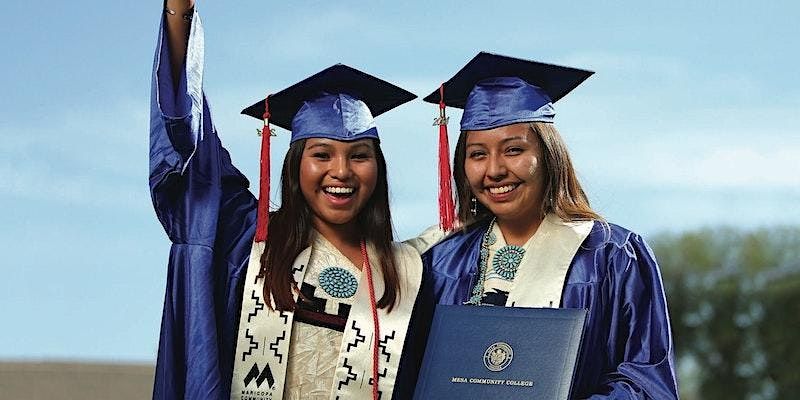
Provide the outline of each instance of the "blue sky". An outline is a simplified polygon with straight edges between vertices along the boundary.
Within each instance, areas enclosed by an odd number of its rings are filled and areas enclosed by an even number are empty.
[[[206,31],[206,85],[218,129],[237,166],[252,180],[257,179],[258,121],[238,115],[242,107],[339,61],[383,77],[418,94],[427,94],[481,50],[591,69],[598,73],[556,105],[556,123],[571,149],[574,162],[595,207],[610,220],[649,236],[665,231],[676,232],[702,226],[728,225],[747,228],[800,223],[800,81],[796,76],[800,57],[800,7],[794,2],[673,2],[644,5],[639,2],[543,2],[533,1],[453,2],[302,2],[284,3],[261,1],[210,2],[198,2]],[[150,70],[160,12],[160,2],[54,2],[44,7],[15,0],[0,3],[0,88],[0,248],[5,256],[0,264],[0,358],[153,361],[156,349],[169,244],[152,211],[147,190],[147,145]],[[437,108],[417,100],[377,119],[389,163],[393,213],[398,238],[407,238],[436,221],[435,130],[431,123]],[[451,109],[451,142],[455,142],[459,113]],[[276,141],[278,155],[289,146],[285,131]]]

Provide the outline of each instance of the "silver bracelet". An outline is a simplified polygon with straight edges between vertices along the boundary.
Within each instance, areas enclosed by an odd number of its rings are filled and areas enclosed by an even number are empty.
[[[193,17],[193,8],[190,8],[187,12],[182,15],[182,19],[186,22],[191,22]],[[176,11],[173,10],[166,7],[165,6],[164,10],[166,13],[173,16],[176,15]]]

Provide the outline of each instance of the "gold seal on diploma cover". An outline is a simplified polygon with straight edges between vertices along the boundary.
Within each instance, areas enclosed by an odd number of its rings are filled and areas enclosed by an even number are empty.
[[[484,353],[483,359],[485,367],[490,371],[496,372],[501,371],[510,365],[513,358],[513,350],[510,345],[504,342],[496,342],[489,346]]]

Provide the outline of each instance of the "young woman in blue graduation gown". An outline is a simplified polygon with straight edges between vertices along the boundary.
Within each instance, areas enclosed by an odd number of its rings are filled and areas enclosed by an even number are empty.
[[[392,241],[385,165],[366,101],[336,92],[312,96],[314,85],[326,86],[323,75],[394,91],[386,110],[413,98],[412,94],[339,64],[268,98],[275,103],[259,102],[257,116],[269,116],[268,104],[273,104],[272,122],[292,129],[292,142],[282,170],[282,207],[270,215],[271,223],[263,223],[269,195],[262,195],[261,203],[249,192],[247,179],[234,167],[217,134],[203,90],[203,31],[192,0],[169,0],[166,5],[153,68],[150,138],[150,188],[156,213],[172,243],[153,394],[154,399],[223,399],[372,398],[378,394],[389,399],[394,387],[404,387],[397,371],[408,323],[420,283],[421,263],[416,250]],[[350,119],[334,118],[360,127],[343,126],[356,136],[344,138],[306,128],[320,122],[319,110],[340,110],[349,107]],[[299,110],[285,115],[277,109]],[[334,132],[338,127],[322,124]]]
[[[423,266],[430,277],[423,285],[420,310],[430,310],[435,303],[448,305],[465,304],[503,306],[580,308],[589,310],[573,388],[573,398],[608,399],[674,399],[678,397],[672,340],[664,290],[656,258],[641,236],[615,224],[607,223],[592,209],[576,175],[565,144],[553,124],[553,103],[590,76],[590,72],[482,53],[425,101],[464,108],[459,139],[455,151],[453,175],[457,190],[458,215],[465,227],[423,254]],[[421,332],[431,316],[420,313],[416,317],[415,329]]]

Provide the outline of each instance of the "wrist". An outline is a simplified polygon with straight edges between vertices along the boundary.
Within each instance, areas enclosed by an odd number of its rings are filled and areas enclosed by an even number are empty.
[[[190,20],[193,13],[194,1],[178,0],[166,0],[164,3],[164,10],[167,15],[182,17],[187,20],[187,14]]]

